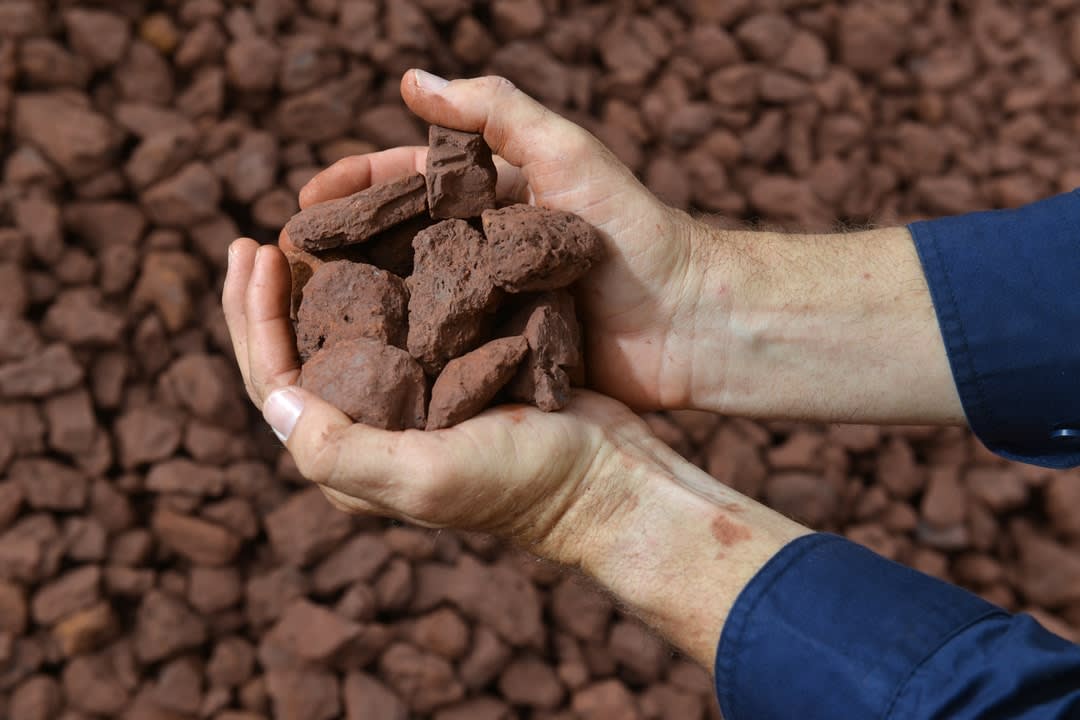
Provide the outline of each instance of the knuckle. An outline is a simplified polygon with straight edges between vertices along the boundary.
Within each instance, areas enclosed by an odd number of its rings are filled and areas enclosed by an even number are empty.
[[[329,483],[338,476],[342,449],[349,426],[344,426],[324,431],[318,438],[313,446],[293,453],[297,467],[302,475],[313,482],[321,485]]]
[[[452,479],[444,464],[436,457],[426,457],[417,461],[413,476],[409,483],[403,509],[410,515],[420,519],[436,519],[446,504],[448,492],[452,487]]]
[[[513,94],[517,89],[516,85],[506,77],[498,75],[491,75],[482,79],[484,83],[490,91],[497,95],[506,95]]]

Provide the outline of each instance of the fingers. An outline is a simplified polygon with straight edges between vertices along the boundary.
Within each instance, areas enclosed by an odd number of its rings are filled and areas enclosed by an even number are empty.
[[[228,251],[228,268],[223,290],[222,302],[225,318],[232,342],[236,360],[239,366],[248,393],[253,397],[250,382],[250,375],[248,363],[247,332],[245,316],[245,296],[252,272],[258,244],[252,239],[242,238],[233,242]]]
[[[249,368],[249,385],[256,405],[261,405],[263,399],[277,387],[294,383],[299,376],[300,364],[289,316],[291,292],[291,277],[287,261],[281,250],[272,245],[258,247],[244,297],[244,322],[246,329],[247,361]]]
[[[340,495],[361,501],[371,508],[403,508],[402,489],[397,478],[411,478],[416,467],[417,454],[408,447],[421,432],[391,432],[353,423],[348,416],[317,396],[295,385],[276,390],[268,397],[263,409],[264,417],[288,448],[300,472],[307,478]]]
[[[401,92],[406,104],[418,115],[429,122],[460,130],[482,133],[491,150],[519,168],[540,161],[583,159],[584,155],[602,148],[601,144],[583,129],[547,109],[503,78],[492,76],[448,82],[422,71],[409,70],[402,79]]]
[[[400,147],[381,152],[343,158],[317,175],[300,191],[300,208],[306,208],[316,204],[347,196],[377,184],[388,182],[415,172],[425,173],[427,147]],[[528,201],[528,185],[520,170],[497,155],[494,160],[498,174],[496,192],[498,197],[517,202]],[[282,250],[291,245],[285,234],[281,239]]]
[[[374,185],[388,182],[415,173],[424,173],[427,153],[427,147],[398,147],[389,150],[344,158],[318,174],[301,189],[299,203],[302,209],[322,202],[347,196]]]

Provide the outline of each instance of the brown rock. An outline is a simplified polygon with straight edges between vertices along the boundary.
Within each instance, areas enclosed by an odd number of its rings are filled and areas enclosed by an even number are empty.
[[[228,47],[225,58],[229,81],[233,86],[241,90],[251,92],[259,92],[271,90],[276,82],[282,54],[281,49],[269,38],[254,35],[241,38]]]
[[[326,499],[318,488],[309,488],[293,495],[284,503],[264,518],[264,524],[270,541],[278,557],[290,564],[302,566],[324,555],[350,534],[352,522],[349,516],[335,509]]]
[[[104,68],[116,64],[125,55],[131,35],[129,22],[121,16],[104,10],[84,8],[71,8],[62,14],[68,42],[75,51],[89,60],[95,68]]]
[[[114,425],[117,441],[119,458],[123,467],[130,468],[168,458],[180,446],[182,429],[176,417],[165,409],[153,406],[146,406],[128,411],[118,418]]]
[[[958,468],[947,466],[934,468],[929,471],[929,479],[921,507],[922,516],[925,521],[936,528],[943,529],[963,524],[967,517],[967,496],[960,482]]]
[[[767,480],[765,492],[766,502],[780,513],[791,516],[812,527],[821,527],[830,521],[839,504],[835,488],[823,477],[815,474],[795,472],[782,472],[772,476]]]
[[[898,23],[881,10],[881,5],[857,4],[846,7],[840,17],[838,32],[839,52],[842,62],[856,72],[874,73],[883,71],[892,66],[904,48],[904,33],[897,31]]]
[[[582,720],[639,720],[642,716],[634,698],[620,681],[612,679],[590,685],[574,693],[572,700],[572,709]]]
[[[148,217],[157,224],[166,226],[183,227],[211,218],[217,210],[222,196],[221,184],[217,177],[205,164],[197,162],[186,166],[174,175],[151,186],[142,196],[141,201]]]
[[[1018,566],[1020,587],[1028,600],[1044,608],[1056,608],[1080,602],[1080,558],[1076,551],[1026,529],[1014,534],[1019,556]]]
[[[70,657],[94,650],[111,637],[117,628],[117,622],[111,606],[108,602],[100,602],[87,608],[77,611],[55,625],[52,634],[65,656]]]
[[[408,708],[404,702],[388,688],[375,678],[363,672],[354,671],[349,673],[344,679],[343,694],[347,720],[367,720],[367,718],[378,718],[382,720],[408,720]]]
[[[215,645],[206,669],[208,680],[214,685],[228,687],[236,687],[244,684],[250,678],[254,668],[255,652],[248,641],[239,637],[227,637],[218,641]]]
[[[49,444],[55,450],[69,454],[75,454],[88,451],[91,447],[98,430],[90,396],[85,390],[81,388],[48,398],[42,406],[49,426]]]
[[[379,428],[393,430],[425,427],[426,380],[422,368],[403,350],[364,338],[357,338],[337,342],[319,351],[303,365],[299,383],[301,387],[316,394],[337,407],[355,421]]]
[[[182,651],[199,647],[206,641],[207,629],[204,621],[183,602],[168,594],[158,590],[152,590],[143,597],[137,612],[134,639],[134,651],[140,660],[147,663],[159,661]]]
[[[440,706],[461,700],[464,696],[464,688],[454,675],[453,666],[440,657],[424,653],[405,643],[398,643],[389,647],[382,655],[379,662],[380,674],[413,711],[419,713],[429,712]]]
[[[44,397],[59,391],[69,390],[81,382],[85,373],[67,345],[52,344],[20,360],[0,365],[0,398],[11,399]]]
[[[575,214],[518,204],[497,210],[484,211],[482,218],[487,244],[487,260],[489,273],[497,286],[510,292],[542,291],[559,289],[574,282],[599,260],[603,250],[600,238],[594,228]]]
[[[533,404],[545,411],[555,411],[564,408],[570,400],[571,373],[581,364],[581,335],[574,308],[573,297],[564,291],[543,293],[517,312],[502,332],[507,335],[523,335],[528,342],[529,350],[517,374],[508,385],[508,394],[515,399]]]
[[[85,506],[89,488],[88,480],[85,474],[55,461],[43,458],[27,458],[14,460],[9,473],[9,478],[22,487],[24,501],[30,506],[37,509],[63,511],[80,510]]]
[[[390,557],[390,551],[385,542],[379,536],[361,533],[336,549],[317,565],[311,575],[313,588],[320,594],[328,594],[333,593],[355,582],[369,581],[380,571]]]
[[[449,706],[439,709],[433,716],[433,720],[511,720],[516,717],[511,707],[502,701],[490,696],[480,696]]]
[[[629,620],[621,620],[612,627],[608,643],[612,657],[624,667],[631,672],[633,678],[643,683],[654,683],[659,681],[667,663],[670,653],[666,643],[637,622]]]
[[[15,584],[0,580],[0,631],[17,635],[22,635],[27,626],[28,611],[26,598],[23,589]]]
[[[494,631],[483,625],[477,625],[473,631],[472,646],[468,653],[459,664],[459,676],[467,687],[474,690],[484,687],[494,679],[511,658],[512,650]]]
[[[495,207],[497,174],[490,149],[480,134],[463,132],[433,125],[429,129],[429,146],[426,169],[427,197],[431,217],[438,219],[479,217],[484,211]]]
[[[363,242],[392,226],[421,214],[426,210],[426,185],[423,175],[415,174],[390,183],[373,186],[348,197],[315,205],[296,215],[286,226],[285,230],[293,244],[299,249],[307,251],[320,251]]]
[[[462,657],[469,648],[469,628],[457,613],[449,608],[441,608],[416,620],[410,632],[411,639],[419,647],[452,661]]]
[[[572,575],[567,575],[553,588],[551,596],[551,611],[558,626],[582,640],[600,642],[605,637],[612,610],[612,604],[608,597],[579,577]]]
[[[488,256],[485,237],[462,220],[454,219],[441,222],[422,231],[414,238],[415,260],[414,274],[406,281],[410,292],[408,345],[409,351],[430,374],[436,374],[450,360],[473,348],[479,339],[490,314],[496,309],[501,297],[484,268]]]
[[[446,590],[448,598],[469,617],[490,627],[513,646],[538,646],[543,637],[540,597],[534,585],[522,574],[508,566],[481,564],[468,555],[462,555]]]
[[[1028,489],[1022,477],[1016,470],[1009,468],[976,467],[969,470],[965,475],[965,483],[970,494],[997,514],[1022,507],[1028,500]]]
[[[524,656],[510,663],[502,673],[499,680],[499,690],[504,698],[515,705],[522,705],[534,708],[550,710],[556,709],[562,702],[565,690],[550,665],[532,656]]]
[[[31,606],[34,621],[43,625],[51,625],[75,612],[96,604],[100,599],[101,568],[94,566],[85,566],[68,572],[44,586],[34,594]]]
[[[46,675],[34,675],[18,685],[11,694],[10,703],[7,709],[10,717],[22,720],[50,720],[58,716],[63,707],[63,700],[60,686],[54,678]]]
[[[754,16],[741,23],[735,32],[735,36],[755,59],[767,61],[777,60],[788,49],[795,34],[795,29],[792,23],[785,15],[776,13],[763,13]]]
[[[88,103],[67,94],[24,93],[18,95],[15,104],[13,129],[17,139],[34,144],[72,180],[81,180],[107,169],[121,140],[120,135],[106,118],[90,108]]]
[[[155,534],[165,546],[195,563],[210,566],[222,566],[230,562],[243,544],[239,538],[221,526],[190,516],[163,509],[155,513],[152,520],[152,526]]]
[[[1046,512],[1057,531],[1072,537],[1080,537],[1080,516],[1074,510],[1080,506],[1080,478],[1076,472],[1066,472],[1062,473],[1054,473],[1049,479],[1045,489],[1045,506]]]
[[[99,293],[94,288],[77,288],[63,291],[51,305],[43,320],[42,329],[46,336],[75,345],[114,345],[120,340],[126,325],[125,318],[114,311],[102,306]]]
[[[129,692],[113,663],[106,654],[75,657],[64,666],[62,677],[65,694],[71,707],[87,713],[109,717],[114,717],[125,708],[129,700]]]
[[[432,397],[428,413],[427,430],[435,430],[453,426],[477,414],[489,404],[496,394],[513,376],[529,349],[527,340],[520,336],[494,340],[479,348],[449,362],[440,374],[432,389]]]
[[[337,678],[334,674],[327,671],[314,669],[288,670],[272,670],[266,674],[266,689],[273,702],[274,716],[280,720],[331,720],[340,714],[340,690]]]
[[[359,635],[359,627],[354,623],[345,620],[334,612],[305,600],[296,600],[287,607],[278,622],[265,637],[264,641],[304,661],[319,662],[328,661],[339,651]]]
[[[249,579],[245,587],[246,609],[249,624],[258,627],[277,619],[289,603],[294,599],[305,596],[309,590],[309,584],[305,575],[296,568],[286,565]]]
[[[406,318],[408,295],[404,282],[400,278],[372,265],[340,260],[319,265],[304,286],[296,330],[298,349],[302,358],[307,359],[320,350],[343,340],[365,338],[401,348],[405,348],[407,335]]]

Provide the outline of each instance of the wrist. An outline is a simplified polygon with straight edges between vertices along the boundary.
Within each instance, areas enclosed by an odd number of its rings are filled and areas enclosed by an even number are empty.
[[[732,299],[726,302],[724,374],[695,387],[694,406],[729,414],[851,422],[904,423],[956,423],[964,421],[928,289],[911,237],[904,227],[858,233],[825,235],[787,235],[763,232],[732,232],[711,238],[723,260],[706,265],[698,313],[708,314],[720,287],[730,287]]]
[[[621,603],[682,651],[710,669],[723,625],[741,591],[772,556],[794,539],[811,531],[729,489],[681,458],[653,437],[645,447],[619,448],[611,454],[605,473],[627,492],[619,503],[619,511],[592,523],[593,533],[585,544],[582,569],[613,593]]]

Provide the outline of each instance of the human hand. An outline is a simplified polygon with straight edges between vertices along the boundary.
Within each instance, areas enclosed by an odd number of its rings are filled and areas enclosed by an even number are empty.
[[[333,406],[295,385],[301,367],[289,319],[290,275],[282,250],[241,238],[232,245],[222,301],[235,352],[250,397],[289,449],[301,473],[318,484],[333,504],[348,512],[388,516],[429,527],[451,527],[493,533],[552,561],[581,569],[597,580],[677,646],[709,668],[725,618],[739,592],[774,553],[807,530],[715,482],[652,435],[646,424],[626,407],[604,396],[579,389],[566,409],[550,414],[528,406],[501,406],[445,430],[390,432],[354,423]]]
[[[482,133],[495,154],[499,174],[497,191],[500,198],[576,213],[600,230],[607,256],[579,283],[578,300],[583,321],[590,387],[638,408],[682,407],[689,406],[696,357],[717,365],[719,354],[705,350],[698,331],[703,325],[695,309],[700,282],[694,237],[697,224],[684,213],[666,206],[639,183],[628,168],[587,131],[543,107],[502,78],[492,77],[446,82],[421,71],[409,71],[401,82],[402,97],[412,110],[427,122],[461,130]],[[300,203],[304,208],[415,172],[424,172],[427,147],[404,147],[342,160],[315,177],[301,192]],[[715,313],[709,320],[723,322]],[[285,236],[281,246],[290,247]]]

